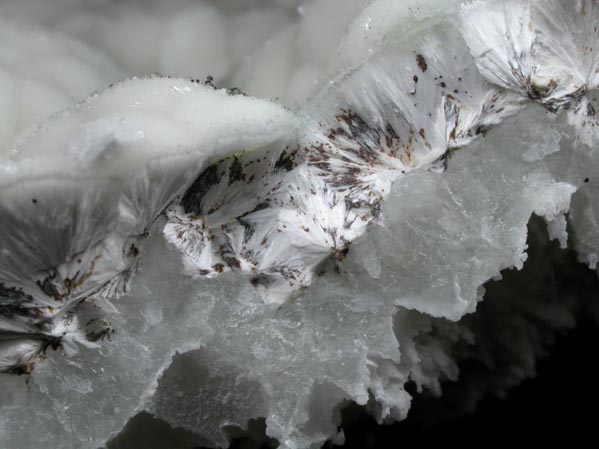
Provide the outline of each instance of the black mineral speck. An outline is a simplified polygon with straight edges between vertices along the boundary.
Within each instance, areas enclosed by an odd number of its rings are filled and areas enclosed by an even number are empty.
[[[181,202],[186,213],[197,215],[202,214],[201,199],[210,189],[213,186],[220,182],[220,174],[217,165],[213,164],[201,173],[184,195]]]
[[[428,67],[426,60],[422,54],[417,54],[416,56],[416,60],[419,68],[420,68],[422,72],[426,72]]]
[[[294,168],[294,164],[292,155],[287,153],[288,152],[283,152],[275,164],[275,169],[285,170],[286,171],[290,171]]]
[[[235,157],[232,162],[229,169],[229,186],[235,182],[240,181],[246,181],[246,176],[243,171],[243,167],[238,157]]]

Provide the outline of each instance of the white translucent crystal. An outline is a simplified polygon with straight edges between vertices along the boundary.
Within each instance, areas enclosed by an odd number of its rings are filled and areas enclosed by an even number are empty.
[[[534,212],[551,220],[568,209],[575,187],[552,177],[545,161],[529,162],[522,156],[531,143],[526,126],[516,135],[517,122],[545,123],[546,130],[552,124],[543,112],[528,108],[503,127],[490,131],[483,140],[454,154],[445,174],[411,174],[399,181],[388,198],[382,221],[353,245],[340,274],[327,273],[307,293],[276,309],[261,308],[259,295],[232,282],[206,284],[208,291],[218,287],[214,296],[238,299],[218,302],[207,322],[214,323],[216,333],[210,344],[177,360],[163,378],[149,410],[173,425],[190,430],[220,445],[226,444],[226,426],[246,426],[248,419],[266,416],[267,433],[287,447],[305,447],[321,443],[335,433],[340,418],[336,413],[346,399],[373,406],[380,419],[405,417],[411,398],[403,389],[408,380],[438,392],[440,379],[458,376],[451,350],[451,337],[466,342],[472,335],[459,329],[442,331],[443,338],[434,337],[432,316],[457,319],[475,308],[482,295],[481,285],[507,267],[521,268],[526,258],[527,223]],[[381,271],[375,279],[364,269],[364,257],[378,259]],[[198,380],[184,374],[198,370],[203,373]],[[562,150],[566,165],[568,147]],[[241,400],[245,411],[238,411]]]
[[[388,0],[377,0],[369,4],[355,17],[347,28],[338,49],[333,64],[352,67],[360,63],[385,47],[391,47],[406,39],[410,38],[413,34],[456,12],[461,0],[406,0],[402,1]]]
[[[4,0],[0,6],[0,15],[49,27],[90,45],[112,58],[126,76],[144,76],[154,73],[205,80],[208,75],[220,80],[230,75],[233,68],[273,34],[291,22],[292,15],[290,8],[266,3],[256,0],[240,2],[237,7],[229,0],[223,2],[212,0],[171,0],[167,3],[159,0],[127,0],[120,2],[101,0],[55,0],[51,4],[43,0]]]
[[[159,447],[162,441],[136,437],[151,425],[155,433],[169,425],[186,445],[228,446],[232,437],[264,420],[266,434],[285,448],[301,449],[343,442],[339,411],[351,401],[364,406],[381,424],[406,418],[414,391],[437,395],[458,392],[463,408],[472,408],[485,393],[501,394],[535,372],[535,364],[557,332],[574,326],[592,295],[563,289],[559,276],[589,281],[573,253],[558,249],[571,244],[580,260],[595,270],[599,254],[596,135],[597,5],[595,0],[399,1],[160,1],[58,0],[8,0],[0,6],[0,14],[12,21],[0,32],[11,45],[0,46],[0,136],[0,264],[0,367],[14,374],[0,374],[0,447],[8,449],[51,448],[129,449],[136,444]],[[278,98],[292,113],[277,104],[196,82],[209,74],[265,98]],[[131,80],[94,95],[114,79],[156,71],[188,77],[195,81],[155,77]],[[32,43],[37,33],[48,38],[41,48],[66,64],[54,67]],[[14,145],[22,114],[34,128]],[[38,124],[50,114],[89,95],[91,99]],[[60,100],[50,98],[55,86],[66,80],[67,88]],[[39,308],[43,320],[20,313],[28,304]],[[30,77],[40,89],[12,88]],[[34,33],[18,20],[37,24]],[[14,106],[25,98],[25,114]],[[463,369],[465,360],[479,371]]]
[[[141,242],[165,207],[190,184],[206,162],[230,153],[281,139],[294,131],[294,117],[275,104],[176,79],[150,78],[122,83],[53,118],[25,137],[2,159],[0,187],[0,228],[2,232],[0,274],[2,321],[3,344],[12,348],[24,341],[39,340],[39,357],[50,346],[71,346],[76,342],[95,341],[112,330],[103,315],[97,317],[81,302],[98,300],[102,309],[111,308],[105,301],[122,293],[131,274],[135,271]],[[37,360],[28,348],[21,357],[14,353],[0,365],[0,371],[30,371]]]
[[[341,41],[347,26],[370,0],[308,0],[301,5],[299,19],[272,36],[259,50],[253,52],[241,67],[233,73],[233,83],[257,97],[276,98],[290,107],[301,108],[306,100],[330,79],[330,72],[335,72],[337,67],[331,67],[331,61],[335,61],[338,46]]]
[[[12,22],[0,16],[0,109],[2,116],[0,123],[0,154],[8,150],[18,135],[31,126],[64,108],[73,106],[86,98],[95,91],[104,90],[107,85],[122,78],[122,73],[108,57],[100,52],[79,42],[57,33]]]
[[[37,366],[30,378],[0,373],[0,407],[2,411],[0,422],[0,445],[4,448],[31,448],[42,445],[58,449],[98,448],[119,431],[134,413],[141,410],[145,399],[152,394],[160,373],[168,366],[175,351],[195,348],[209,340],[210,328],[202,320],[206,311],[213,306],[215,298],[204,294],[194,286],[192,281],[183,275],[179,256],[165,249],[162,239],[152,238],[146,245],[144,256],[161,262],[148,265],[142,262],[142,271],[139,277],[134,279],[131,289],[134,293],[115,303],[115,310],[110,317],[117,331],[97,348],[80,346],[78,352],[66,358],[62,351],[49,352],[47,360]],[[164,268],[169,266],[176,278],[165,279]],[[31,422],[36,422],[36,427],[31,430]]]

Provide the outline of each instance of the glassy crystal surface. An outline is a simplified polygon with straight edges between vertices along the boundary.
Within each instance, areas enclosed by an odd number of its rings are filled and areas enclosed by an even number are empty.
[[[176,0],[167,2],[134,0],[5,0],[0,6],[0,447],[8,449],[51,448],[226,447],[239,435],[283,448],[306,449],[344,441],[340,412],[351,402],[360,405],[382,425],[407,418],[414,396],[432,395],[471,411],[486,394],[504,394],[530,376],[558,334],[592,315],[599,250],[598,170],[599,6],[596,0],[425,0]]]

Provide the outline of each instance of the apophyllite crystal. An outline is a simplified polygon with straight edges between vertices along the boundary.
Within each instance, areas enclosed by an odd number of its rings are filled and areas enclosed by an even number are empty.
[[[595,0],[395,1],[385,0],[241,1],[140,1],[56,1],[51,9],[41,0],[10,0],[0,7],[0,145],[0,448],[126,448],[121,430],[142,410],[194,436],[194,443],[226,447],[236,428],[246,429],[251,420],[265,418],[266,434],[288,448],[318,447],[328,440],[343,441],[338,412],[349,400],[365,406],[382,423],[406,418],[410,405],[407,383],[443,395],[443,381],[460,381],[460,364],[465,358],[500,368],[464,385],[464,403],[472,404],[486,391],[502,391],[534,373],[534,361],[558,330],[572,327],[589,302],[587,294],[556,294],[560,285],[545,282],[558,264],[576,254],[593,270],[599,255],[599,211],[595,175],[599,167],[599,123],[594,104],[599,81],[599,2]],[[485,285],[516,266],[534,288],[521,289],[509,276],[501,288]],[[558,241],[562,250],[543,242],[545,223],[549,237]],[[584,276],[583,264],[571,276]]]

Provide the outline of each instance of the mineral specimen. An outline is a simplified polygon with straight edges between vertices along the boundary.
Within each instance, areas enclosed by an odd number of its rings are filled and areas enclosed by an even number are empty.
[[[501,392],[534,373],[534,362],[557,330],[571,327],[590,301],[584,291],[573,294],[542,280],[554,274],[553,266],[537,255],[528,263],[527,242],[543,248],[540,220],[563,249],[571,244],[580,260],[595,270],[599,252],[597,188],[599,129],[594,103],[599,81],[599,4],[597,0],[393,1],[171,1],[58,1],[49,9],[42,0],[9,0],[0,6],[2,42],[0,46],[0,236],[0,448],[120,448],[126,437],[109,442],[139,412],[149,413],[207,445],[226,447],[235,431],[263,417],[267,434],[285,448],[319,447],[327,441],[343,442],[339,412],[350,400],[366,407],[381,423],[404,419],[411,407],[407,384],[441,395],[448,380],[461,382],[460,363],[465,359],[500,368],[464,384],[464,407],[472,406],[484,392]],[[525,269],[530,288],[520,288],[510,275],[500,288],[484,286],[510,268]],[[552,261],[571,260],[572,253],[545,245]]]

